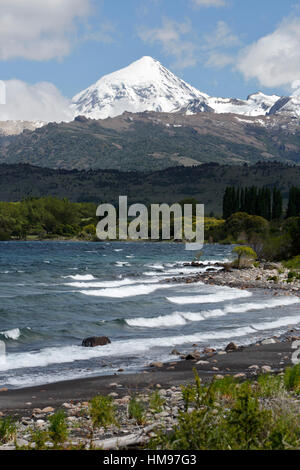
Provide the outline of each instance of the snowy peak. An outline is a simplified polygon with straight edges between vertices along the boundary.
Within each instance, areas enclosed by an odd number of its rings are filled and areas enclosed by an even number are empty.
[[[78,114],[95,119],[104,119],[108,117],[114,117],[119,115],[126,111],[134,113],[148,111],[171,112],[184,106],[192,100],[198,99],[202,100],[206,100],[209,96],[202,93],[179,78],[168,70],[158,61],[147,56],[118,71],[103,77],[93,85],[77,95],[72,100],[74,111]]]
[[[149,111],[172,113],[196,114],[200,112],[210,112],[220,114],[228,113],[252,117],[272,115],[279,115],[300,118],[300,91],[296,90],[292,97],[280,97],[276,95],[269,95],[259,92],[249,95],[246,100],[231,98],[224,98],[212,97],[198,90],[181,79],[167,69],[158,61],[149,56],[145,56],[122,69],[104,76],[93,85],[76,95],[72,101],[72,110],[75,115],[80,115],[94,119],[105,119],[109,117],[115,117],[127,112],[135,113]]]
[[[228,98],[215,98],[213,97],[209,98],[209,105],[219,114],[224,113],[228,113],[239,114],[247,116],[260,116],[268,114],[268,113],[272,107],[280,97],[275,95],[270,96],[266,95],[261,92],[257,92],[248,96],[247,100],[236,99]]]

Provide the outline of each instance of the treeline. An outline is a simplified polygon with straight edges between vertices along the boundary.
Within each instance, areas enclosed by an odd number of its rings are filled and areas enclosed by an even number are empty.
[[[228,219],[233,214],[239,212],[244,212],[251,215],[257,215],[269,220],[277,220],[282,218],[283,214],[283,199],[281,191],[274,187],[272,191],[268,188],[258,188],[255,186],[243,188],[238,188],[234,187],[227,187],[224,194],[223,201],[223,218]],[[290,200],[291,196],[292,189],[290,192]]]
[[[271,189],[267,188],[258,188],[255,186],[243,188],[237,188],[233,186],[226,188],[223,199],[223,218],[226,219],[236,212],[244,212],[251,215],[257,215],[269,220],[280,220],[284,215],[286,218],[293,217],[297,217],[300,213],[300,188],[292,186],[289,191],[288,207],[285,214],[283,210],[283,197],[281,191],[276,188]]]
[[[92,203],[72,203],[66,199],[62,199],[51,197],[43,198],[28,198],[16,203],[8,202],[0,202],[0,241],[15,239],[30,239],[65,238],[73,238],[92,239],[95,237],[96,213],[96,205]]]

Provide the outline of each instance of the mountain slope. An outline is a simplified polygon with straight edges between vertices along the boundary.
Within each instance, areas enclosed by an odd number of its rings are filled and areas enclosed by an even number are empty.
[[[277,160],[283,162],[300,164],[300,128],[298,121],[272,116],[255,118],[230,114],[200,113],[194,114],[146,112],[137,114],[125,113],[117,118],[102,120],[89,120],[84,117],[78,117],[73,123],[49,124],[33,132],[27,132],[19,136],[11,137],[0,144],[0,163],[28,163],[42,167],[68,169],[113,169],[127,171],[157,170],[179,165],[190,166],[211,162],[234,164],[253,163],[259,161]]]
[[[134,113],[146,111],[170,112],[185,105],[190,101],[196,99],[206,103],[208,96],[204,94],[177,77],[163,66],[156,60],[150,57],[144,57],[125,68],[103,77],[98,82],[75,96],[72,101],[74,112],[92,119],[103,119],[120,115],[125,111]]]
[[[125,112],[135,113],[148,111],[165,112],[182,112],[188,115],[203,112],[210,112],[220,114],[229,113],[250,116],[283,115],[289,117],[300,117],[300,99],[297,92],[290,97],[282,97],[275,95],[269,95],[259,92],[248,96],[247,100],[232,98],[224,98],[212,97],[198,90],[179,78],[167,69],[158,61],[150,57],[144,57],[139,60],[120,70],[104,76],[93,85],[76,95],[72,101],[72,110],[75,115],[81,115],[94,119],[104,119],[118,116]]]

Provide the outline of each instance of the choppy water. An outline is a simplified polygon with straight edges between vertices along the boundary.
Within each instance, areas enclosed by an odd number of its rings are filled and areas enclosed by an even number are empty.
[[[121,367],[128,372],[138,369],[154,360],[174,360],[169,353],[175,347],[183,351],[189,350],[194,342],[201,346],[223,347],[231,340],[241,344],[251,343],[257,339],[285,331],[289,325],[300,324],[299,297],[275,296],[261,291],[249,291],[198,284],[171,284],[163,281],[171,276],[195,273],[195,268],[183,267],[183,263],[193,259],[195,253],[186,251],[183,244],[171,243],[99,243],[39,242],[10,243],[1,242],[0,247],[0,340],[6,341],[7,353],[5,360],[0,361],[0,386],[20,387],[85,376],[112,373]],[[220,261],[231,258],[231,246],[205,246],[202,261]],[[107,335],[113,343],[104,347],[92,348],[80,347],[83,337]]]

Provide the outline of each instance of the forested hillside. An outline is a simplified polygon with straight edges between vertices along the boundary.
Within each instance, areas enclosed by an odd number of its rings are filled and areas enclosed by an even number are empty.
[[[282,192],[283,200],[283,206],[287,207],[289,189],[293,186],[300,187],[300,166],[290,166],[277,163],[260,163],[252,166],[236,166],[212,164],[206,164],[195,167],[179,167],[153,172],[119,172],[115,170],[92,170],[86,171],[70,170],[56,170],[25,165],[0,165],[0,201],[19,201],[24,198],[31,197],[53,196],[63,198],[65,197],[74,202],[111,202],[116,204],[120,195],[127,195],[130,203],[139,202],[147,204],[180,201],[186,198],[194,198],[198,201],[205,204],[207,215],[212,212],[216,215],[222,216],[222,202],[226,187],[230,186],[241,187],[249,187],[254,185],[259,188],[266,187],[271,189],[275,187]]]

